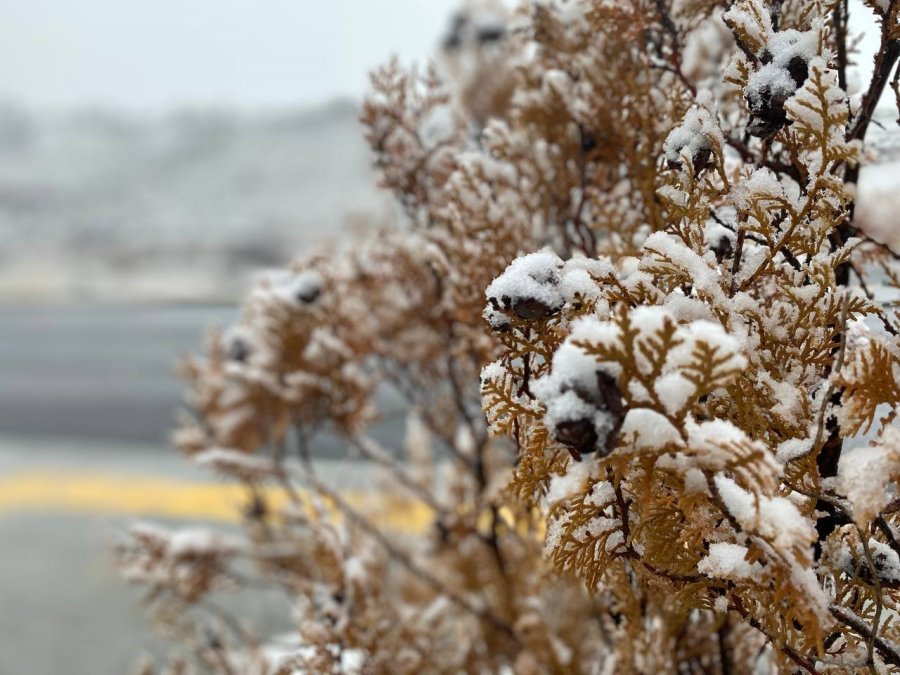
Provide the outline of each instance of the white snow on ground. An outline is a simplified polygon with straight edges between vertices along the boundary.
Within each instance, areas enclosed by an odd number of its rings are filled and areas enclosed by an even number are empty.
[[[247,113],[224,110],[187,111],[144,117],[97,110],[67,113],[38,113],[0,102],[0,299],[118,299],[230,299],[241,296],[256,269],[284,265],[311,245],[346,232],[348,215],[376,210],[385,202],[376,192],[370,157],[354,103],[340,101],[311,110]]]

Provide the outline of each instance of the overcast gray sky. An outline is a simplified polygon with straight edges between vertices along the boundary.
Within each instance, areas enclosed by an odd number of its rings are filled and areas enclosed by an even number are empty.
[[[254,106],[314,103],[341,95],[361,96],[367,85],[367,72],[396,52],[404,61],[423,61],[433,52],[456,0],[0,0],[0,95],[37,106],[110,105],[152,110],[187,104],[234,104]]]
[[[396,52],[405,61],[425,61],[432,53],[451,12],[460,0],[0,0],[0,96],[38,107],[65,107],[97,104],[143,110],[160,110],[175,106],[220,104],[250,107],[317,103],[341,95],[360,97],[367,87],[367,72]],[[871,18],[865,8],[856,17]],[[857,11],[861,0],[852,0]]]

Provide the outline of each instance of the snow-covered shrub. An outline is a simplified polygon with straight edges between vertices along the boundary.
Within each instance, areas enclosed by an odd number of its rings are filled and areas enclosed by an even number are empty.
[[[549,0],[525,5],[513,18],[490,3],[482,16],[471,5],[455,19],[444,44],[445,58],[469,64],[415,75],[393,63],[376,73],[362,116],[384,183],[402,205],[400,222],[376,238],[297,263],[291,271],[264,279],[250,296],[240,323],[184,367],[196,416],[177,433],[178,443],[197,463],[247,484],[246,541],[197,553],[198,572],[181,569],[194,558],[172,556],[170,535],[139,528],[121,550],[131,578],[151,584],[158,607],[203,607],[206,596],[242,584],[229,565],[250,562],[254,581],[279,587],[296,606],[298,647],[273,659],[245,631],[214,616],[213,629],[185,628],[198,667],[217,672],[515,673],[872,672],[900,669],[900,508],[895,497],[900,471],[900,355],[896,257],[877,225],[858,231],[853,220],[858,165],[878,152],[865,146],[866,127],[898,60],[898,2],[869,2],[883,31],[875,76],[853,108],[844,90],[852,44],[844,5],[816,0],[630,3],[607,0]],[[372,465],[386,468],[400,494],[427,511],[428,529],[413,536],[391,532],[375,504],[355,505],[320,479],[307,450],[321,428],[336,433]],[[410,409],[405,448],[383,448],[372,435],[372,423],[387,412],[376,393],[388,383],[404,396]],[[718,36],[706,68],[684,62],[698,36]],[[507,88],[484,89],[490,104],[473,104],[471,82],[495,82],[499,72]],[[186,596],[177,579],[198,579]]]

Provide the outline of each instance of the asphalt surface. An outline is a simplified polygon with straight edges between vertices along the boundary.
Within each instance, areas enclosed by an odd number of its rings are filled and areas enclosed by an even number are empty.
[[[99,305],[95,306],[0,306],[0,435],[96,439],[162,443],[173,424],[181,399],[182,386],[172,371],[178,355],[199,351],[208,330],[214,325],[225,326],[237,317],[236,307]]]
[[[137,518],[192,526],[212,520],[221,528],[232,503],[210,504],[211,492],[221,487],[189,464],[165,441],[181,404],[182,386],[171,370],[177,355],[198,350],[211,324],[226,325],[237,315],[234,306],[116,306],[82,306],[0,307],[0,618],[0,675],[115,675],[131,672],[142,652],[162,653],[167,643],[152,632],[137,591],[117,577],[110,549],[112,542]],[[350,458],[337,439],[325,437],[310,448],[320,461],[323,477],[341,489],[362,489],[371,484],[368,468]],[[289,629],[289,610],[281,597],[258,594],[230,599],[245,620],[265,634]],[[403,422],[402,414],[382,425],[375,435],[397,442]]]

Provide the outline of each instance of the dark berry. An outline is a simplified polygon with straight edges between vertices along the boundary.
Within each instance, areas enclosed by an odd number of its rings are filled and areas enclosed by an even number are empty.
[[[722,263],[723,260],[732,258],[734,253],[733,245],[729,237],[725,236],[721,236],[711,248],[714,253],[718,263]]]
[[[506,30],[501,26],[488,26],[480,28],[477,34],[480,44],[486,44],[501,41],[506,35]]]
[[[616,429],[620,425],[624,415],[624,407],[620,391],[615,378],[603,371],[598,371],[596,375],[599,394],[602,400],[604,409],[609,412],[614,419]]]
[[[588,454],[594,452],[596,449],[598,437],[595,427],[592,421],[588,419],[581,419],[579,420],[569,420],[558,423],[554,430],[554,438],[562,444],[574,449],[581,454]]]
[[[804,84],[808,76],[808,72],[809,70],[807,61],[803,57],[798,55],[793,57],[789,62],[787,66],[787,70],[796,84],[798,88]]]
[[[526,320],[539,320],[547,317],[552,313],[553,309],[543,302],[534,298],[520,298],[512,305],[512,309],[519,318]]]
[[[311,286],[298,292],[296,296],[298,301],[305,304],[310,304],[316,301],[321,294],[321,289],[317,286]]]
[[[239,337],[235,337],[230,342],[227,353],[227,358],[233,361],[242,362],[246,361],[250,354],[250,349],[245,340]]]

